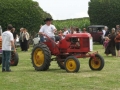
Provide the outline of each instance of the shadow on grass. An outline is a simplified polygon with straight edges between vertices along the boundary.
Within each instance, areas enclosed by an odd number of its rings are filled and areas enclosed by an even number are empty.
[[[51,69],[49,69],[46,72],[54,72],[54,73],[71,73],[66,71],[65,69],[59,69],[59,68],[56,69],[56,68],[51,68]],[[74,73],[88,73],[88,72],[97,72],[97,71],[93,71],[93,70],[89,69],[88,70],[82,70],[82,69],[79,69],[79,71],[78,72],[74,72]],[[99,71],[98,71],[99,72]]]
[[[42,73],[44,72],[48,72],[61,73],[66,73],[66,70],[58,69],[49,69],[45,71],[38,71],[34,69],[22,69],[20,70],[15,70],[15,72],[39,72],[37,73],[42,72]]]
[[[54,68],[50,68],[52,69],[49,69],[45,71],[39,71],[32,69],[20,69],[18,70],[12,69],[12,71],[18,73],[18,72],[22,72],[25,73],[23,72],[28,73],[29,71],[29,73],[33,72],[31,73],[37,73],[35,72],[40,73],[40,72],[43,73],[71,73],[69,72],[68,72],[64,69]],[[77,74],[78,73],[86,73],[91,72],[89,73],[94,72],[99,72],[101,71],[96,71],[88,69],[89,70],[81,70],[80,68],[78,72],[73,72]],[[0,67],[2,67],[1,64]]]

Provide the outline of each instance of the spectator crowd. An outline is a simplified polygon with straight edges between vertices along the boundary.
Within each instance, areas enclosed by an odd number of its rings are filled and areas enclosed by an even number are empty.
[[[112,28],[110,32],[110,29],[109,31],[107,26],[105,26],[103,30],[102,29],[103,33],[102,39],[103,41],[103,45],[105,49],[105,53],[108,57],[109,54],[113,54],[111,55],[114,56],[120,57],[120,26],[118,25],[116,25],[116,28]],[[116,53],[116,49],[117,51],[117,56]]]

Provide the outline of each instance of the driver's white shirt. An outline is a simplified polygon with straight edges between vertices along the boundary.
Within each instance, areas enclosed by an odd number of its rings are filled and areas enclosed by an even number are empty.
[[[40,32],[44,33],[45,34],[50,37],[51,37],[55,36],[54,31],[56,29],[54,25],[52,25],[52,24],[48,26],[49,25],[44,24],[46,25],[43,25],[39,31]]]

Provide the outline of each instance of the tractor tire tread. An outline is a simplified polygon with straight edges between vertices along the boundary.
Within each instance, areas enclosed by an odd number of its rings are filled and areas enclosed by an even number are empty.
[[[73,56],[68,56],[70,57],[66,58],[65,63],[64,63],[66,71],[70,73],[78,72],[80,68],[80,62],[77,58]],[[69,71],[66,66],[67,59],[68,61],[69,59],[73,59],[75,61],[76,65],[76,69],[73,71]]]
[[[97,57],[100,59],[101,63],[100,67],[96,69],[91,66],[91,64],[92,56],[89,60],[89,65],[90,69],[95,71],[99,71],[103,69],[105,63],[103,57],[101,55],[97,54],[94,56]]]
[[[34,70],[40,71],[44,71],[48,70],[50,65],[51,59],[51,54],[49,48],[47,47],[48,46],[42,43],[38,43],[40,44],[35,45],[32,51],[31,56],[33,67],[36,69]],[[33,55],[36,48],[41,48],[43,50],[45,59],[44,58],[44,62],[42,66],[38,67],[34,64]]]

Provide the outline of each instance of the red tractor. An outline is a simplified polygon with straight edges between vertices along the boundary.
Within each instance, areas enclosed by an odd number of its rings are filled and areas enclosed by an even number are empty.
[[[56,44],[54,41],[47,36],[45,35],[47,39],[44,43],[39,42],[41,43],[35,45],[33,48],[31,56],[33,67],[38,71],[44,71],[49,69],[50,63],[53,59],[55,59],[60,67],[61,69],[65,69],[68,72],[78,72],[80,67],[80,63],[78,59],[79,58],[90,57],[89,62],[89,67],[93,70],[102,70],[104,66],[104,59],[96,52],[91,54],[87,52],[93,51],[92,50],[93,48],[93,44],[91,34],[87,33],[77,33],[75,34],[67,34],[65,38],[60,40],[59,43]],[[56,56],[56,58],[51,58],[52,55]]]

